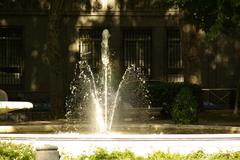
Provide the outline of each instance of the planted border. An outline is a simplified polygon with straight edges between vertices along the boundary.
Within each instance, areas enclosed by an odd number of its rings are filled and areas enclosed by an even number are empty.
[[[9,142],[0,142],[0,160],[34,160],[35,152],[33,148],[29,145],[21,144],[16,144]]]

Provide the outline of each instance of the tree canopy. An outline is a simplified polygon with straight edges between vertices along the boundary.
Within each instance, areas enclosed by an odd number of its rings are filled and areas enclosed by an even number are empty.
[[[230,41],[229,41],[235,48],[235,53],[240,53],[236,47],[239,42],[240,34],[240,0],[165,0],[170,4],[179,8],[182,15],[183,24],[190,24],[194,25],[197,29],[201,29],[206,32],[207,38],[209,40],[217,39],[220,35],[224,35],[225,39],[227,36]],[[240,92],[240,79],[239,74],[237,74],[238,80],[237,85],[237,89],[235,101],[234,112],[236,115],[238,112],[238,108]],[[232,43],[233,41],[238,41],[238,43]]]
[[[186,22],[195,25],[198,29],[202,29],[206,32],[208,36],[212,38],[216,37],[220,34],[224,34],[233,38],[239,38],[240,36],[240,1],[238,0],[169,0],[169,2],[176,6],[182,11],[183,19]]]

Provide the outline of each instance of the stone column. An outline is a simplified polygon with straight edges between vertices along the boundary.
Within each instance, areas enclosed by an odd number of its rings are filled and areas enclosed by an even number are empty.
[[[200,47],[201,37],[200,32],[197,30],[196,30],[195,26],[188,24],[182,24],[181,27],[181,35],[182,47],[184,66],[184,81],[187,82],[194,84],[199,84],[199,86],[202,82],[201,73],[201,60],[200,55],[201,57],[201,51],[199,50],[203,49]]]

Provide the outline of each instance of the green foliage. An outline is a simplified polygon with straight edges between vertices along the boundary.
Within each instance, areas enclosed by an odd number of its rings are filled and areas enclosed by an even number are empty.
[[[183,87],[179,92],[174,102],[172,110],[172,119],[173,119],[175,123],[188,124],[190,124],[196,122],[198,118],[198,106],[197,102],[194,97],[193,97],[190,89],[188,88]]]
[[[208,37],[212,39],[216,37],[220,34],[223,34],[227,35],[231,37],[239,38],[240,36],[240,1],[238,0],[210,0],[212,1],[206,0],[169,0],[168,3],[174,4],[174,5],[179,7],[183,12],[183,18],[186,23],[189,23],[194,25],[197,27],[202,29],[207,32]]]
[[[15,144],[8,142],[0,142],[0,160],[34,160],[34,156],[35,154],[33,148],[31,146],[22,144]]]
[[[199,109],[200,109],[202,103],[201,94],[201,87],[197,85],[185,83],[171,83],[159,82],[156,82],[148,84],[149,87],[148,88],[152,107],[161,107],[162,109],[162,113],[160,114],[166,118],[172,117],[171,116],[171,112],[173,103],[178,93],[181,88],[186,87],[190,89],[195,99],[197,100]]]
[[[218,153],[210,155],[208,159],[211,160],[217,160],[215,159],[220,160],[239,160],[240,158],[240,151],[236,152],[232,152],[222,153]]]
[[[161,151],[158,151],[154,153],[149,155],[147,159],[150,160],[184,160],[185,156],[178,153],[172,153],[174,154],[168,153],[170,152],[165,153]]]
[[[198,160],[209,159],[207,157],[209,156],[206,154],[201,150],[198,151],[190,153],[184,157],[186,158],[184,159],[191,160]]]
[[[211,154],[207,154],[202,151],[198,151],[187,154],[172,153],[168,152],[157,151],[145,157],[141,156],[137,156],[132,152],[128,150],[122,151],[114,151],[110,152],[102,148],[98,148],[93,154],[89,155],[83,154],[77,157],[62,157],[63,160],[206,160],[236,160],[240,159],[240,152],[222,152]]]
[[[144,157],[137,156],[132,152],[128,150],[123,151],[119,151],[115,150],[116,151],[109,152],[105,149],[101,148],[97,148],[94,152],[94,153],[90,155],[84,154],[83,154],[79,156],[74,158],[75,157],[64,157],[64,160],[144,160]]]

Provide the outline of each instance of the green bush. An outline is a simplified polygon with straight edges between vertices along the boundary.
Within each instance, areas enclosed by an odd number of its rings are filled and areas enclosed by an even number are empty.
[[[208,156],[210,157],[207,159],[212,160],[239,160],[240,158],[240,151],[236,152],[232,152],[222,153],[216,153]]]
[[[184,160],[185,156],[178,153],[168,153],[170,152],[165,153],[161,151],[158,151],[152,154],[148,155],[147,160]]]
[[[61,159],[66,160],[239,160],[240,158],[240,152],[222,152],[210,154],[207,154],[200,150],[201,151],[192,152],[188,154],[184,154],[174,153],[167,152],[157,151],[145,157],[141,156],[137,156],[132,152],[128,150],[122,151],[114,151],[110,152],[102,148],[98,148],[93,154],[89,155],[84,154],[80,155],[77,157],[72,157],[66,156],[61,158]]]
[[[33,148],[31,146],[22,144],[16,144],[8,142],[0,142],[0,160],[34,160],[34,156],[35,154]]]
[[[197,122],[198,118],[198,106],[197,102],[193,96],[191,91],[189,88],[183,87],[179,92],[173,104],[172,109],[172,118],[175,123],[186,124],[191,124]]]
[[[202,105],[201,92],[201,87],[198,85],[186,83],[169,83],[157,81],[153,81],[155,82],[149,82],[148,84],[149,96],[152,103],[151,106],[154,107],[161,107],[162,109],[161,115],[165,118],[167,119],[171,118],[171,114],[173,102],[174,102],[177,95],[181,88],[185,87],[189,88],[192,92],[192,94],[195,98],[197,101],[198,105],[198,109],[200,110]]]
[[[115,151],[110,152],[105,149],[101,148],[97,148],[94,152],[94,153],[90,155],[84,154],[80,155],[77,157],[72,157],[66,156],[62,158],[65,160],[144,160],[144,157],[137,156],[132,152],[128,150],[120,151],[115,150]]]

